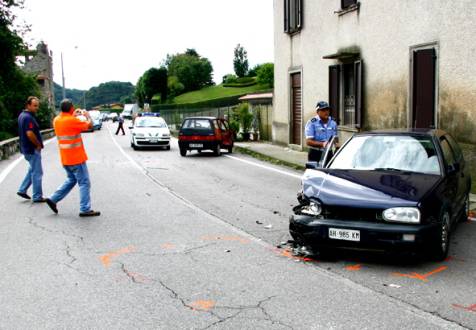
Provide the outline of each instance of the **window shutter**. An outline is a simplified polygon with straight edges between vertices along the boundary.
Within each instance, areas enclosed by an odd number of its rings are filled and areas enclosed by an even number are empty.
[[[303,0],[298,0],[297,7],[298,5],[298,11],[297,9],[298,14],[297,21],[297,28],[300,29],[302,28],[303,22]]]
[[[329,104],[331,108],[331,115],[334,120],[338,123],[340,122],[340,65],[329,66]]]
[[[290,0],[283,0],[284,4],[284,32],[288,33],[289,31],[289,15],[290,11],[289,10]]]
[[[363,120],[363,111],[362,107],[363,103],[363,71],[362,60],[354,62],[354,67],[355,87],[354,92],[355,90],[355,117],[356,115],[355,122],[355,127],[359,129],[362,128]]]
[[[344,9],[350,7],[352,5],[356,4],[357,2],[357,0],[341,0],[341,8]]]

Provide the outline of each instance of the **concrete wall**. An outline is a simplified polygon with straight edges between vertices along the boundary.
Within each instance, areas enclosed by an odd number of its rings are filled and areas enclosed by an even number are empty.
[[[19,139],[20,138],[16,137],[11,139],[0,141],[0,160],[6,159],[10,156],[14,154],[19,152],[20,149],[19,144]],[[48,129],[46,130],[42,130],[41,133],[44,140],[48,139],[54,136],[55,136],[54,131],[54,129]]]
[[[275,38],[275,83],[273,129],[273,139],[276,143],[289,144],[290,94],[289,72],[295,69],[302,70],[303,88],[303,130],[305,122],[315,114],[314,106],[317,100],[328,100],[328,66],[339,62],[335,60],[324,60],[323,56],[336,53],[349,48],[358,49],[364,64],[364,129],[400,128],[409,126],[410,88],[410,63],[412,47],[431,43],[437,50],[437,127],[450,131],[460,141],[476,144],[476,96],[476,63],[473,59],[476,49],[474,38],[476,31],[476,3],[471,0],[448,1],[444,0],[404,0],[396,1],[366,0],[361,2],[360,9],[340,16],[334,12],[340,10],[340,0],[304,0],[304,26],[300,33],[290,36],[283,32],[283,0],[274,0]],[[341,131],[347,131],[342,126]]]

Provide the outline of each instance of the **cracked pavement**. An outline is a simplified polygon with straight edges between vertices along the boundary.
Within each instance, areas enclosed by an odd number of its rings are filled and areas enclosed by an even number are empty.
[[[0,328],[49,328],[180,329],[295,329],[361,328],[388,329],[423,328],[427,329],[473,327],[471,312],[461,309],[461,318],[456,320],[443,313],[437,315],[408,298],[390,296],[386,287],[382,291],[350,279],[333,264],[333,271],[327,271],[327,262],[308,262],[290,257],[274,245],[287,240],[287,214],[294,199],[298,180],[264,172],[253,173],[247,166],[224,157],[180,157],[174,144],[171,151],[143,151],[135,153],[128,148],[128,136],[113,136],[128,156],[140,163],[142,156],[150,160],[147,171],[140,170],[119,152],[106,128],[101,131],[83,135],[90,160],[93,208],[100,210],[102,216],[92,219],[78,218],[78,197],[77,188],[64,200],[58,204],[59,214],[55,215],[45,206],[12,199],[26,168],[23,161],[0,186],[0,202],[8,207],[0,208],[0,256],[5,270],[0,279]],[[43,155],[45,173],[43,191],[51,192],[62,183],[64,176],[54,144],[49,144]],[[220,187],[233,188],[233,194],[221,191]],[[209,178],[218,170],[219,181]],[[274,197],[268,200],[259,197],[266,194]],[[273,230],[263,229],[266,224],[272,224]],[[276,194],[283,191],[283,198]]]

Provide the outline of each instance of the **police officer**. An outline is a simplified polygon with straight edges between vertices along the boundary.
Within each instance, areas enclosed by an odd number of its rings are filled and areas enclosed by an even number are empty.
[[[324,101],[319,101],[316,106],[317,115],[309,120],[306,124],[305,129],[306,144],[309,146],[308,161],[315,161],[319,162],[326,145],[330,138],[337,135],[337,124],[330,116],[330,108],[328,103]]]

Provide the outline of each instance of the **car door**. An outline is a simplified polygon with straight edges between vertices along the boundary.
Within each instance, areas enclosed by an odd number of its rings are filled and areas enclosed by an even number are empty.
[[[220,127],[222,135],[223,142],[223,145],[230,146],[232,143],[232,134],[228,124],[226,120],[220,119]]]
[[[454,153],[455,158],[458,170],[458,196],[459,202],[461,207],[464,207],[465,199],[467,194],[470,187],[470,177],[468,168],[466,163],[461,149],[454,138],[450,134],[446,134],[445,137],[449,143]]]
[[[326,166],[332,158],[334,155],[337,149],[337,136],[332,136],[327,143],[323,153],[322,154],[321,159],[319,162],[320,166],[318,167],[326,167]]]
[[[453,218],[460,209],[463,202],[464,196],[461,190],[461,168],[456,158],[455,153],[452,148],[446,136],[440,136],[440,145],[442,150],[445,166],[446,185],[445,196],[446,200],[451,206],[451,214]]]

